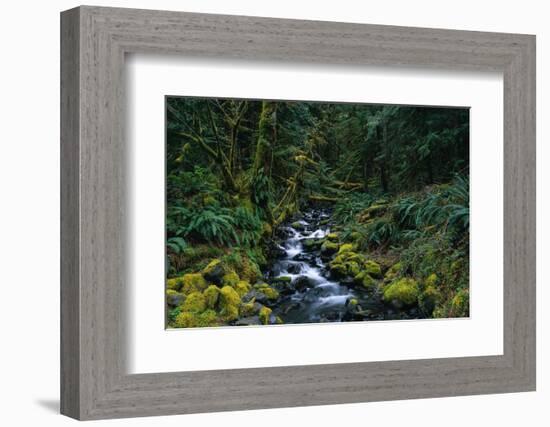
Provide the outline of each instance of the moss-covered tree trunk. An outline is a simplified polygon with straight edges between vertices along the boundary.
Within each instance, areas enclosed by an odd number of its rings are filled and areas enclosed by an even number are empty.
[[[275,130],[275,115],[276,103],[268,101],[262,101],[258,130],[258,137],[256,147],[254,162],[254,175],[256,176],[262,168],[265,175],[269,175],[271,164],[270,165],[272,143]]]

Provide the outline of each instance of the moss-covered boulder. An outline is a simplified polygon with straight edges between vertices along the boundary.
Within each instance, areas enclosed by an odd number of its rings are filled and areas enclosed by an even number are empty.
[[[226,269],[224,265],[220,259],[214,259],[203,269],[202,274],[205,279],[209,282],[217,284],[221,284],[223,277],[226,273]]]
[[[215,308],[219,298],[220,293],[220,289],[216,286],[214,285],[210,285],[203,293],[203,295],[205,299],[206,307],[211,309]]]
[[[215,311],[211,310],[206,310],[205,312],[199,313],[184,311],[177,315],[174,321],[174,327],[179,328],[206,327],[218,326],[220,322],[217,315]]]
[[[415,305],[417,303],[419,294],[418,284],[413,278],[403,278],[395,280],[384,289],[383,296],[384,301],[393,305],[398,308]]]
[[[326,235],[326,239],[332,242],[338,242],[339,238],[339,237],[338,233],[334,232],[332,232]]]
[[[263,306],[260,310],[258,315],[261,323],[265,325],[270,324],[271,317],[272,311],[270,308]]]
[[[245,295],[251,290],[251,286],[248,281],[241,280],[237,282],[238,283],[234,286],[234,288],[241,298]]]
[[[298,231],[301,231],[305,229],[305,225],[301,222],[300,221],[296,221],[291,224],[291,227]]]
[[[339,244],[331,241],[325,240],[320,249],[321,249],[321,254],[326,255],[331,255],[337,252],[339,248]]]
[[[372,260],[368,260],[363,263],[362,269],[372,277],[377,278],[382,278],[382,274],[381,267],[378,263]]]
[[[186,295],[187,295],[193,292],[203,292],[207,288],[208,284],[204,278],[201,273],[188,273],[181,277],[182,281],[181,292]]]
[[[292,281],[292,277],[288,276],[279,276],[271,279],[269,280],[274,284],[282,284],[287,285],[291,283]]]
[[[460,289],[455,295],[451,301],[450,317],[465,317],[469,316],[469,292],[465,289]]]
[[[323,238],[307,238],[302,241],[302,244],[305,250],[310,251],[316,250],[320,248],[325,241],[325,239]]]
[[[200,292],[196,291],[190,293],[186,298],[184,302],[181,307],[182,311],[186,312],[199,313],[206,309],[206,301],[204,295]]]
[[[434,273],[433,273],[429,275],[424,282],[424,284],[426,288],[431,287],[435,287],[438,285],[439,281],[439,277]]]
[[[240,280],[240,279],[236,272],[231,270],[225,273],[222,278],[222,283],[220,283],[224,286],[228,286],[235,287]]]
[[[338,255],[339,255],[350,252],[354,252],[355,248],[355,246],[354,245],[350,243],[346,243],[346,244],[341,245],[338,250]]]
[[[182,284],[182,277],[177,277],[173,278],[167,279],[166,284],[166,289],[168,290],[172,290],[178,292],[181,290]]]
[[[166,299],[167,305],[171,307],[175,307],[180,305],[184,302],[185,298],[185,295],[174,290],[170,289],[169,288],[166,292]]]
[[[219,303],[220,313],[223,318],[228,321],[234,320],[239,317],[239,307],[241,303],[241,298],[237,292],[230,286],[225,286],[220,290]]]

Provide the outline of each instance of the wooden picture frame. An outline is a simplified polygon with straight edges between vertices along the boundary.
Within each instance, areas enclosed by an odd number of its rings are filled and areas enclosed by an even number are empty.
[[[300,406],[535,390],[535,36],[508,34],[292,20],[82,6],[61,13],[61,413],[80,420]],[[504,355],[491,356],[242,369],[130,375],[126,373],[124,295],[126,283],[125,169],[124,108],[124,58],[127,53],[164,53],[190,56],[274,60],[325,64],[407,66],[455,70],[486,70],[503,72],[504,84]]]

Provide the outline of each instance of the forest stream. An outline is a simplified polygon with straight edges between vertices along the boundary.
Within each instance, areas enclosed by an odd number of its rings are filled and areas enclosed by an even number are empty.
[[[398,310],[383,303],[381,296],[355,286],[352,281],[336,277],[331,274],[328,263],[333,254],[323,253],[320,243],[327,239],[331,230],[330,211],[325,209],[310,209],[291,223],[279,229],[276,256],[265,278],[272,283],[287,284],[282,289],[288,289],[288,295],[284,296],[273,309],[273,315],[280,317],[284,323],[336,322],[355,320],[374,320],[418,318],[417,309]]]

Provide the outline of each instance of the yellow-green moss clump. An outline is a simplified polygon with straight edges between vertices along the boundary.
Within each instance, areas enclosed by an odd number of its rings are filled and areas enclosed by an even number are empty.
[[[241,315],[245,317],[252,316],[258,311],[256,308],[255,299],[253,298],[252,300],[247,303],[243,303],[240,308],[240,311]]]
[[[206,307],[209,308],[213,309],[216,305],[218,301],[220,292],[220,290],[217,286],[213,285],[210,285],[203,293],[203,295],[205,299]]]
[[[185,311],[180,313],[174,320],[174,326],[177,328],[204,327],[218,326],[220,323],[217,315],[215,311],[211,310],[207,310],[199,314]]]
[[[354,277],[354,282],[361,285],[365,288],[369,290],[374,290],[376,287],[376,281],[366,272],[368,271],[361,271],[360,273],[355,276]]]
[[[200,313],[206,309],[206,303],[205,298],[202,293],[198,292],[191,292],[186,298],[184,302],[181,307],[182,311],[185,312]]]
[[[241,280],[242,281],[238,281],[234,288],[241,298],[250,291],[251,287],[249,283],[247,281]]]
[[[220,309],[220,313],[226,321],[236,320],[239,316],[239,306],[241,303],[241,299],[238,293],[230,286],[225,286],[220,290],[219,305]]]
[[[261,308],[259,312],[259,319],[261,323],[265,325],[269,324],[272,311],[270,308],[264,306],[264,307]]]
[[[384,290],[383,297],[385,302],[391,303],[397,307],[408,306],[413,305],[417,303],[419,291],[417,282],[411,278],[401,278],[388,285]]]
[[[451,317],[465,317],[469,316],[469,292],[465,289],[460,289],[451,300]]]
[[[339,239],[338,233],[333,232],[326,235],[326,239],[327,239],[332,242],[338,242],[338,238]]]
[[[193,292],[202,292],[207,288],[208,284],[204,278],[200,273],[189,273],[182,276],[182,283],[181,292],[187,295]]]
[[[173,278],[167,279],[166,286],[167,289],[170,290],[178,291],[178,293],[181,289],[182,283],[182,277],[175,277],[177,278]]]
[[[381,278],[382,276],[381,268],[379,264],[374,261],[370,260],[364,262],[363,266],[363,270],[365,271],[371,276],[375,278]]]
[[[236,286],[240,279],[236,272],[234,271],[230,271],[223,275],[222,280],[222,285],[227,286],[235,287]]]
[[[347,252],[353,252],[354,250],[354,245],[350,243],[345,244],[341,245],[338,251],[338,255],[340,255]]]
[[[337,252],[339,248],[339,244],[328,240],[326,240],[321,246],[321,253],[326,254],[324,255],[329,255]]]

